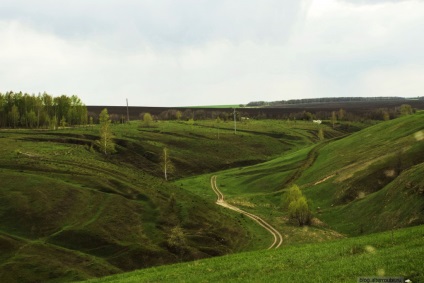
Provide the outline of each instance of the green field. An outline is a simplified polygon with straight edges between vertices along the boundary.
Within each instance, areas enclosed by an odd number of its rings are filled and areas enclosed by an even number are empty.
[[[396,231],[383,233],[316,244],[293,245],[279,250],[252,252],[220,257],[187,263],[159,267],[87,281],[92,283],[103,282],[120,282],[124,283],[137,282],[357,282],[357,277],[374,276],[384,276],[403,277],[414,282],[422,282],[424,278],[422,263],[424,259],[424,227],[420,226]]]
[[[242,281],[277,280],[280,276],[307,281],[314,276],[324,282],[328,280],[355,281],[355,276],[376,274],[376,270],[383,269],[389,274],[422,278],[417,265],[423,254],[416,246],[423,243],[422,228],[404,229],[424,223],[423,208],[424,176],[424,112],[371,126],[359,123],[333,127],[327,121],[323,125],[325,140],[318,139],[318,125],[306,121],[252,120],[238,122],[235,134],[233,122],[199,121],[159,121],[146,128],[140,121],[111,125],[118,151],[111,155],[104,155],[97,149],[98,126],[77,127],[55,130],[0,130],[0,282],[62,282],[87,279],[149,267],[166,265],[143,271],[138,275],[119,275],[119,280],[170,281],[194,281],[198,279],[223,281],[238,278]],[[281,232],[284,238],[283,247],[276,251],[257,251],[268,247],[272,239],[269,233],[245,216],[215,205],[216,196],[210,187],[211,175],[218,175],[217,183],[229,203],[264,218]],[[281,199],[291,184],[299,185],[308,199],[314,218],[310,227],[298,227],[289,221]],[[166,183],[160,166],[160,156],[164,147],[168,148],[176,170]],[[398,265],[383,265],[384,261],[392,262],[397,255],[409,259]],[[396,241],[388,234],[373,234],[381,231],[395,231]],[[367,252],[366,244],[378,249],[375,254]],[[319,268],[317,258],[326,263]],[[195,260],[181,265],[168,264]],[[415,241],[405,241],[409,234]],[[331,269],[335,272],[326,274],[325,269]],[[349,259],[357,263],[349,267]],[[347,237],[369,234],[359,238]],[[311,267],[303,270],[302,265]]]

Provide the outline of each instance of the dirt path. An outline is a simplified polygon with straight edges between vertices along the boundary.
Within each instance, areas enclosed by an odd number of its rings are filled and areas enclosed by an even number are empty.
[[[224,207],[243,214],[250,218],[256,222],[270,233],[271,233],[274,238],[273,242],[268,249],[279,248],[283,242],[283,238],[279,231],[272,226],[264,220],[258,216],[251,213],[245,211],[239,208],[229,204],[224,200],[224,196],[217,186],[216,182],[217,176],[215,175],[211,177],[211,186],[213,190],[217,196],[216,204],[220,205]]]

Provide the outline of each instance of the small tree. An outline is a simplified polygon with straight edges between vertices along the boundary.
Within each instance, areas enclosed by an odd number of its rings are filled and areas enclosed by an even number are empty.
[[[344,120],[346,112],[345,110],[341,108],[340,110],[339,108],[338,115],[338,119],[341,120],[339,121]]]
[[[324,132],[323,128],[321,127],[319,127],[318,133],[318,137],[320,141],[324,140],[325,139]]]
[[[335,126],[335,124],[337,120],[337,116],[335,111],[332,111],[331,120],[333,129]]]
[[[382,115],[384,121],[386,121],[390,120],[390,116],[388,112],[389,111],[384,111]]]
[[[302,193],[300,189],[297,185],[292,185],[288,190],[283,196],[283,207],[287,209],[288,209],[289,206],[291,202],[295,201],[301,197],[302,195]]]
[[[145,113],[143,116],[143,125],[146,127],[151,127],[153,120],[153,119],[150,113]]]
[[[57,118],[58,117],[54,116],[49,120],[49,128],[55,130],[56,130],[57,124]]]
[[[195,119],[191,118],[188,120],[188,124],[190,125],[190,129],[193,130],[194,120]]]
[[[181,226],[178,225],[170,229],[167,239],[167,244],[170,250],[182,257],[188,252],[187,241],[187,236],[184,230]]]
[[[181,119],[182,115],[181,111],[177,111],[176,114],[176,119],[179,120]]]
[[[60,125],[62,128],[66,127],[67,124],[66,119],[64,116],[60,121]]]
[[[11,126],[12,124],[15,129],[19,122],[20,116],[18,109],[19,108],[15,105],[13,105],[11,110],[9,114],[10,119],[11,123]]]
[[[167,150],[166,146],[163,150],[163,152],[161,158],[161,167],[164,173],[164,176],[165,180],[168,180],[168,175],[169,173],[173,173],[175,170],[175,168],[171,160],[170,160],[168,148]]]
[[[412,109],[411,105],[407,104],[404,104],[400,106],[400,111],[402,116],[409,115],[413,114],[413,107]]]
[[[28,126],[31,128],[32,128],[37,124],[38,126],[37,122],[37,118],[36,114],[32,109],[27,115]]]
[[[219,116],[216,118],[216,122],[218,126],[218,139],[220,139],[220,126],[221,120]]]
[[[111,121],[109,118],[109,115],[106,108],[101,111],[99,118],[100,126],[100,140],[97,141],[97,143],[104,154],[112,153],[115,152],[115,145],[113,141],[113,136],[110,129]]]
[[[297,185],[293,185],[286,193],[283,200],[283,206],[288,209],[289,217],[297,222],[301,226],[309,223],[311,219],[311,213],[306,199],[303,195],[300,189]]]
[[[311,218],[311,213],[305,197],[303,196],[301,197],[295,201],[291,202],[288,209],[290,218],[294,219],[298,222],[299,226],[302,226],[309,223]]]

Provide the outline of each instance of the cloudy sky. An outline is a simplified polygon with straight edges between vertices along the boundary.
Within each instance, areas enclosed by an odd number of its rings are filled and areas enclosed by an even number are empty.
[[[414,0],[224,0],[0,0],[0,92],[17,91],[32,93],[46,92],[53,95],[76,94],[88,105],[124,105],[127,97],[131,105],[166,106],[215,105],[237,104],[260,100],[271,101],[287,99],[339,96],[424,96],[424,1]]]

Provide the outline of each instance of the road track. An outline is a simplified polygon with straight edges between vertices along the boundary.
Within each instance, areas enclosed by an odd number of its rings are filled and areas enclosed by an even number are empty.
[[[211,187],[217,196],[216,204],[222,206],[226,208],[243,214],[250,218],[256,222],[265,229],[273,236],[274,240],[272,244],[267,249],[276,249],[280,247],[283,241],[283,238],[279,231],[277,230],[267,222],[258,216],[251,213],[245,211],[235,206],[229,204],[224,200],[224,196],[217,186],[216,182],[217,176],[215,175],[211,177]]]

